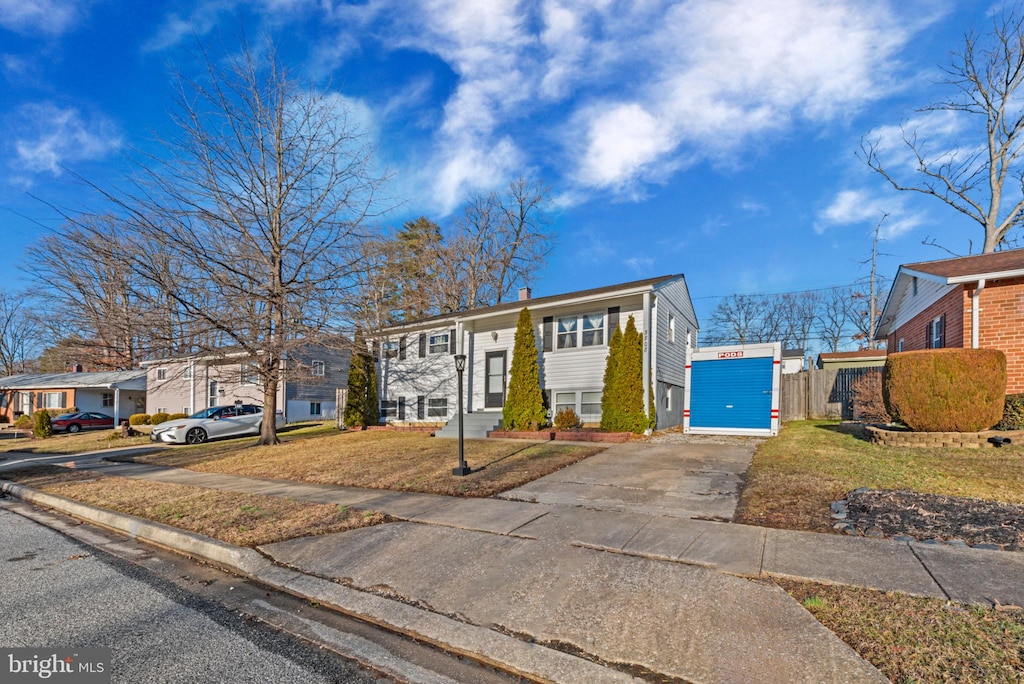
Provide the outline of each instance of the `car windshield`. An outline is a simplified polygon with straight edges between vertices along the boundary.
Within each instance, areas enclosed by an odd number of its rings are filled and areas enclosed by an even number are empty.
[[[221,411],[223,411],[224,407],[211,407],[195,413],[188,417],[193,419],[202,418],[208,418],[213,417],[220,414]]]
[[[72,418],[76,416],[78,414],[72,413],[65,413],[67,414],[63,414],[59,415],[55,418],[52,420],[67,420]]]

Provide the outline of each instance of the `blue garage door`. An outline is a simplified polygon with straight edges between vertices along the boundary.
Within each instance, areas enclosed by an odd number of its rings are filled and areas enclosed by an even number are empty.
[[[690,428],[728,428],[771,429],[773,370],[773,357],[765,357],[692,361],[691,373]]]

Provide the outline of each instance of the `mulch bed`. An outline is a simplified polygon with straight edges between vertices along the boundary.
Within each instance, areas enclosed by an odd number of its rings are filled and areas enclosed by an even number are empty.
[[[1024,550],[1024,505],[1011,504],[977,499],[887,490],[867,490],[850,493],[847,497],[848,513],[847,522],[851,523],[862,532],[872,527],[878,528],[887,537],[902,535],[916,538],[920,540],[936,539],[948,541],[958,539],[972,546],[979,544],[994,544],[1008,550]]]

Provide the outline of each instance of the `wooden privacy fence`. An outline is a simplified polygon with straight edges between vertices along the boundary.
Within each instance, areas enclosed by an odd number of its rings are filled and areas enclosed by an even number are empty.
[[[854,382],[868,372],[881,370],[881,366],[869,367],[834,369],[814,369],[793,374],[785,374],[781,376],[780,396],[780,416],[782,421],[806,419],[853,419],[853,396],[852,389]]]

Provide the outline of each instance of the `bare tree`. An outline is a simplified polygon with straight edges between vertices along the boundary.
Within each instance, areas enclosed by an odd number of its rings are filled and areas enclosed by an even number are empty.
[[[822,292],[818,313],[818,332],[822,342],[829,352],[835,352],[841,347],[844,339],[850,335],[849,329],[853,318],[853,298],[852,288],[846,286],[830,288]]]
[[[24,295],[0,289],[0,373],[7,376],[26,372],[26,363],[39,352],[39,323],[24,304]]]
[[[164,154],[143,159],[133,189],[123,194],[103,193],[117,206],[131,253],[161,256],[134,260],[133,273],[145,287],[167,301],[191,330],[196,331],[197,350],[216,354],[220,349],[204,348],[210,338],[225,342],[252,358],[262,387],[265,414],[259,444],[278,443],[274,421],[278,391],[288,353],[332,336],[341,324],[347,294],[356,286],[363,244],[373,234],[368,225],[378,204],[377,195],[385,178],[372,170],[372,150],[350,117],[341,97],[292,80],[269,44],[259,57],[247,46],[225,66],[206,55],[206,76],[200,81],[177,75],[176,136],[164,141]]]
[[[879,157],[879,140],[862,139],[860,156],[872,169],[880,174],[897,190],[918,192],[935,197],[981,225],[984,236],[982,253],[994,252],[1007,238],[1008,232],[1021,225],[1024,212],[1024,172],[1019,163],[1024,143],[1024,115],[1018,91],[1024,81],[1024,19],[1016,9],[995,20],[991,34],[983,37],[968,32],[962,50],[953,54],[943,82],[953,90],[952,95],[923,108],[923,112],[946,112],[974,117],[985,132],[984,140],[966,141],[950,150],[934,152],[928,139],[920,138],[917,130],[903,130],[903,140],[916,159],[916,171],[923,177],[916,183],[903,183]]]
[[[775,340],[766,340],[766,330],[765,319],[769,307],[765,297],[757,295],[733,294],[721,300],[711,315],[709,329],[706,337],[708,342],[714,344],[749,344]]]
[[[815,291],[778,294],[776,306],[777,314],[781,324],[781,334],[780,338],[787,347],[807,350],[816,323],[821,296]]]

